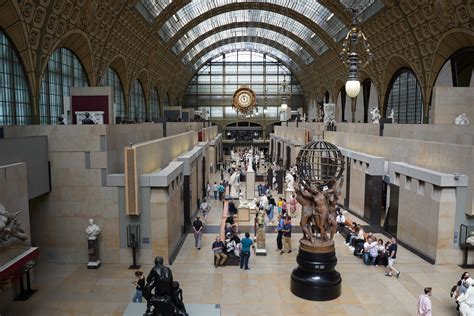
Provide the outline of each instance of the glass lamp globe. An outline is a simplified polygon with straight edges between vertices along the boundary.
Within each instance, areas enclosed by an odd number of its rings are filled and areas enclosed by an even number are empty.
[[[285,103],[284,102],[281,106],[281,111],[287,111],[288,105]]]
[[[346,93],[349,97],[354,98],[358,96],[360,92],[360,87],[361,85],[359,81],[357,80],[348,80],[345,85],[345,87]]]

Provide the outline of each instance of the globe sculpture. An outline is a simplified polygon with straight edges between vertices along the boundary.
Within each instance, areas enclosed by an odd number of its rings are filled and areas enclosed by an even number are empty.
[[[298,265],[291,274],[291,292],[298,297],[315,301],[326,301],[334,299],[340,296],[342,279],[339,273],[335,269],[337,262],[333,237],[337,230],[336,217],[336,208],[343,182],[344,158],[337,146],[325,141],[316,141],[308,144],[300,151],[296,159],[297,174],[297,183],[295,189],[298,201],[302,207],[300,226],[303,232],[303,237],[300,242],[297,258]]]
[[[344,169],[344,157],[338,148],[334,144],[324,141],[316,141],[308,144],[300,150],[296,159],[297,174],[303,186],[307,188],[316,186],[320,188],[329,184],[330,182],[339,180],[342,176]]]

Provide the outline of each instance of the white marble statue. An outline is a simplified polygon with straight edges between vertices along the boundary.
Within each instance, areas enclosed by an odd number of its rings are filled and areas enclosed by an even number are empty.
[[[463,113],[461,114],[455,118],[455,122],[454,120],[455,125],[469,125],[470,123],[469,119],[468,118],[465,113]]]
[[[89,226],[85,229],[87,236],[88,240],[95,240],[97,239],[99,234],[100,234],[100,227],[96,224],[95,224],[93,219],[89,219]]]
[[[381,117],[379,109],[375,107],[371,107],[370,111],[371,117],[371,119],[372,123],[378,124]]]
[[[17,243],[24,243],[28,239],[28,235],[26,234],[17,218],[21,211],[16,212],[12,213],[7,212],[4,206],[0,202],[0,248],[7,247]]]
[[[239,208],[248,208],[249,206],[249,204],[247,200],[246,199],[246,193],[245,191],[241,191],[239,195]]]
[[[326,103],[328,104],[324,104],[324,123],[326,124],[335,123],[335,104]]]
[[[471,231],[469,236],[466,240],[466,243],[472,245],[474,245],[474,231]]]
[[[266,195],[262,195],[260,198],[260,205],[264,208],[262,209],[266,210],[268,206],[268,199]]]
[[[287,185],[287,191],[295,191],[294,184],[294,179],[293,175],[289,172],[288,172],[285,177],[285,181]]]
[[[234,198],[239,196],[240,182],[240,173],[237,169],[231,176],[229,182],[231,186],[230,196]]]
[[[252,154],[248,154],[247,157],[247,164],[248,162],[247,168],[247,172],[251,172],[255,171],[253,169],[253,156]]]
[[[387,118],[388,118],[389,120],[390,118],[392,123],[396,123],[395,120],[395,116],[393,108],[390,112],[390,113]]]
[[[248,202],[248,207],[251,209],[256,209],[257,198],[254,198],[252,201]]]

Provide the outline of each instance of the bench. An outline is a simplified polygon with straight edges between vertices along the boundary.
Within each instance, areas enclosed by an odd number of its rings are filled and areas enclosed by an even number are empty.
[[[240,264],[240,257],[238,257],[234,255],[228,255],[228,257],[225,262],[224,264],[227,266],[239,266]],[[216,258],[213,253],[213,265],[217,264],[216,263]]]

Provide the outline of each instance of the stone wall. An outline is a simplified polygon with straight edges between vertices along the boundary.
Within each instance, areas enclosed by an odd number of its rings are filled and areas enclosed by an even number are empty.
[[[474,123],[474,89],[471,87],[442,87],[438,86],[433,89],[433,94],[432,115],[434,124],[453,124],[456,117],[461,113],[465,113],[473,125]]]
[[[461,173],[467,175],[470,179],[474,179],[474,147],[461,145],[430,142],[416,140],[392,138],[350,133],[332,132],[325,132],[325,139],[341,147],[373,155],[382,157],[389,161],[399,161],[408,163],[417,166],[422,166],[426,168],[446,173]],[[474,184],[470,183],[467,195],[467,199],[464,205],[460,205],[469,215],[473,209],[474,202],[473,197]]]
[[[121,147],[126,145],[130,139],[134,141],[143,141],[162,134],[158,124],[142,124],[140,125],[102,125],[80,126],[75,125],[61,126],[14,126],[4,128],[6,137],[18,137],[36,135],[44,135],[48,137],[49,155],[51,170],[51,193],[30,200],[32,241],[41,249],[40,262],[86,263],[88,259],[85,231],[89,218],[94,218],[102,230],[99,241],[100,260],[105,263],[120,263],[118,203],[118,187],[107,187],[107,175],[108,161],[111,162],[111,171],[119,172],[121,161],[117,154]],[[111,147],[109,152],[108,143]]]
[[[169,162],[176,158],[181,154],[190,150],[197,144],[197,133],[193,131],[146,142],[132,145],[136,152],[136,163],[139,175],[146,173],[152,173],[167,166]]]
[[[163,138],[163,124],[159,123],[145,123],[139,125],[135,124],[127,125],[107,125],[107,132],[106,142],[107,148],[107,173],[124,173],[124,159],[123,148],[130,145],[130,143],[137,143],[149,140]]]
[[[364,209],[365,187],[365,176],[367,167],[365,163],[352,159],[351,165],[350,176],[350,185],[349,206],[350,210],[362,217],[364,216]]]
[[[182,235],[184,222],[183,213],[184,215],[182,196],[183,175],[173,180],[168,188],[151,188],[150,206],[151,216],[150,220],[151,224],[152,257],[161,256],[167,261],[172,251],[177,245]]]

